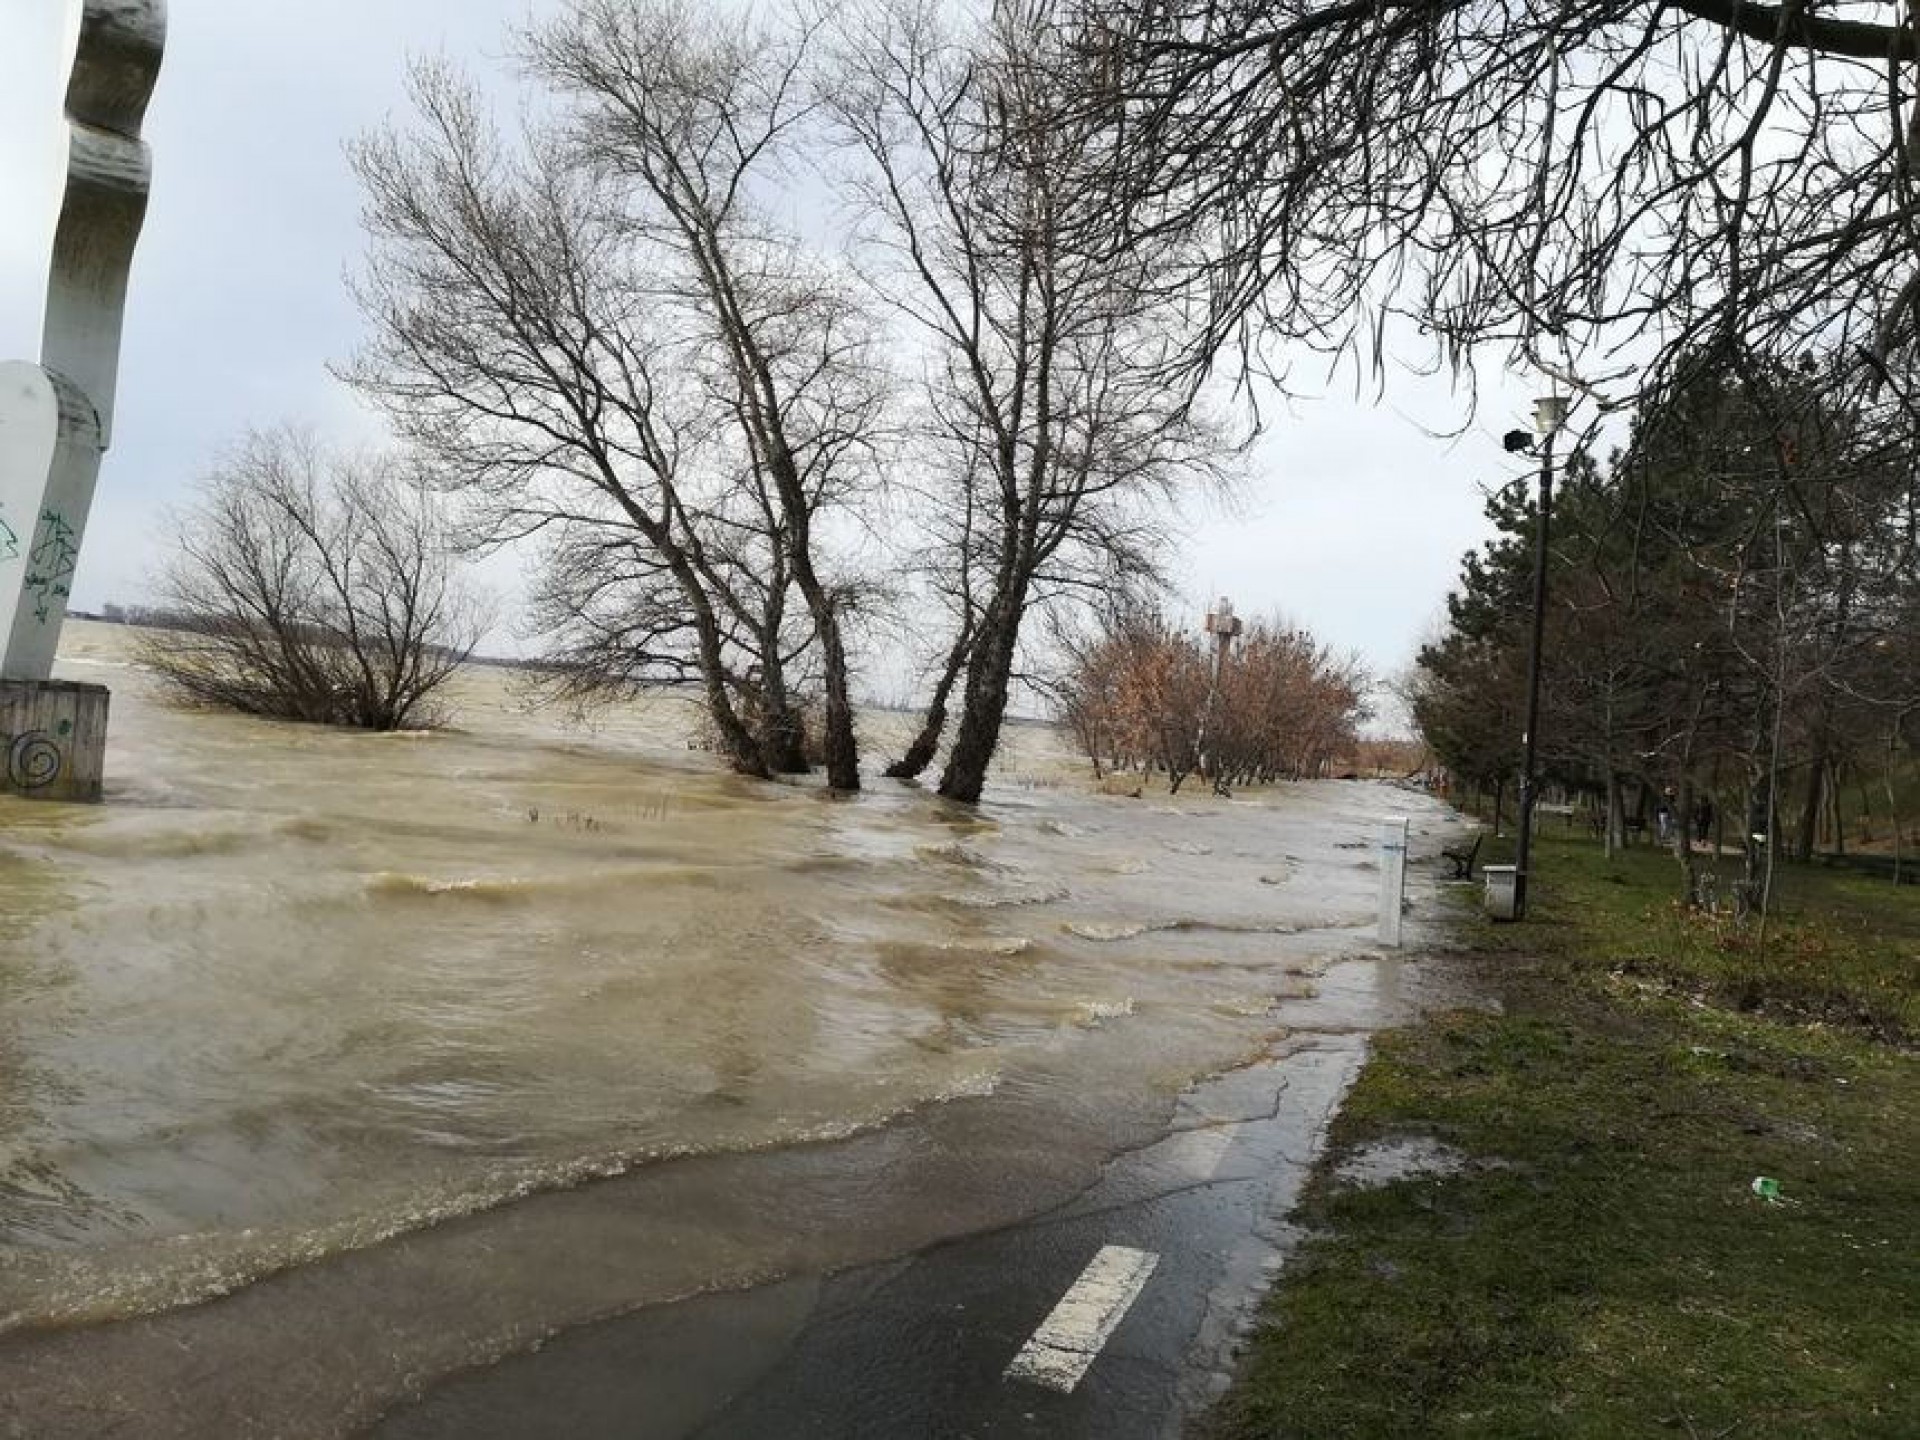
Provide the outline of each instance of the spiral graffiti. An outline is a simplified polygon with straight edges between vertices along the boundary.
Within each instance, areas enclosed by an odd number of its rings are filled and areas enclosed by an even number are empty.
[[[59,777],[65,762],[59,743],[42,731],[30,731],[14,737],[6,750],[6,778],[9,787],[21,791],[30,791],[50,785]]]

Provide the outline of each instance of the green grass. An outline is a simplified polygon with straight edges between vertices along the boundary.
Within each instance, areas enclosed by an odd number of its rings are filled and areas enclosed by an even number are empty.
[[[1730,915],[1689,912],[1679,904],[1679,864],[1669,853],[1642,843],[1606,859],[1597,845],[1548,830],[1539,838],[1534,918],[1513,932],[1483,929],[1480,943],[1512,949],[1533,947],[1628,976],[1660,980],[1720,1004],[1795,1020],[1858,1029],[1899,1044],[1920,1038],[1920,887],[1896,888],[1883,879],[1820,866],[1777,865],[1768,924],[1736,924]],[[1740,873],[1739,857],[1698,857],[1698,864],[1719,874],[1718,894],[1728,898]]]
[[[1499,928],[1463,911],[1459,928],[1500,1014],[1460,1010],[1382,1038],[1334,1128],[1330,1153],[1301,1207],[1309,1234],[1270,1300],[1237,1387],[1209,1422],[1217,1436],[1920,1436],[1920,1067],[1914,1056],[1920,893],[1817,869],[1787,875],[1767,941],[1674,908],[1675,862],[1648,850],[1605,861],[1596,847],[1549,835],[1538,857],[1533,921]],[[1467,1157],[1460,1171],[1361,1189],[1338,1181],[1333,1163],[1362,1145],[1415,1135],[1436,1137]],[[1788,1204],[1768,1205],[1749,1189],[1756,1175],[1777,1177]]]

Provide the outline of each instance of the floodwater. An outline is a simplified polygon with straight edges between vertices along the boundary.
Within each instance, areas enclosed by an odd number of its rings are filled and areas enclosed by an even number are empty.
[[[1089,794],[1083,770],[1045,727],[1015,726],[985,804],[973,811],[888,781],[855,800],[733,778],[684,746],[685,704],[665,698],[620,708],[590,730],[521,704],[508,671],[472,670],[455,687],[455,728],[425,735],[352,734],[169,709],[129,657],[127,631],[71,623],[60,674],[113,686],[107,804],[77,808],[0,799],[0,1343],[259,1291],[252,1331],[363,1322],[345,1299],[332,1319],[314,1289],[273,1302],[285,1277],[424,1252],[457,1233],[486,1253],[486,1293],[513,1324],[485,1329],[456,1284],[415,1297],[385,1346],[398,1385],[567,1323],[573,1316],[859,1258],[820,1218],[810,1250],[752,1235],[753,1225],[683,1225],[673,1211],[768,1191],[767,1236],[779,1231],[799,1161],[829,1142],[860,1142],[876,1168],[938,1115],[989,1150],[1017,1135],[1042,1179],[1023,1183],[1005,1152],[992,1174],[915,1201],[911,1223],[865,1225],[871,1246],[915,1244],[1039,1206],[1086,1177],[1121,1139],[1161,1124],[1184,1086],[1267,1053],[1286,1030],[1276,1006],[1311,999],[1329,965],[1371,953],[1378,881],[1370,844],[1381,816],[1413,812],[1417,833],[1441,834],[1438,806],[1383,785],[1326,782],[1241,798],[1126,799]],[[558,1276],[557,1253],[616,1244],[642,1180],[673,1240],[671,1272]],[[907,721],[875,714],[865,740],[878,758]],[[628,1195],[617,1219],[580,1197]]]

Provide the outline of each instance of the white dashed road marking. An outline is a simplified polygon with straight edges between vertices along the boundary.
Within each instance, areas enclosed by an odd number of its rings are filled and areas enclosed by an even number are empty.
[[[1066,1393],[1073,1390],[1143,1289],[1159,1260],[1157,1254],[1118,1246],[1103,1247],[1006,1368],[1006,1378],[1024,1380]]]

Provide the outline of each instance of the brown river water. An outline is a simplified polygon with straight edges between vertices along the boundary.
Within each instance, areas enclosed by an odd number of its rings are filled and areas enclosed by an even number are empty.
[[[77,808],[0,798],[0,1336],[166,1311],[473,1216],[507,1225],[537,1270],[546,1228],[591,1224],[557,1198],[629,1181],[684,1156],[747,1159],[892,1132],[950,1107],[983,1136],[1039,1126],[1061,1172],[1083,1173],[1128,1125],[1148,1132],[1192,1081],[1268,1053],[1287,1028],[1279,1006],[1311,998],[1330,967],[1374,954],[1376,822],[1412,813],[1416,855],[1436,849],[1448,825],[1437,803],[1382,784],[1319,782],[1233,798],[1099,796],[1050,728],[1014,725],[987,799],[976,811],[885,780],[855,800],[733,778],[685,747],[686,703],[664,697],[610,711],[591,729],[521,704],[508,671],[473,669],[455,687],[453,729],[418,735],[353,734],[170,709],[129,657],[127,631],[77,622],[68,626],[60,674],[113,687],[107,803]],[[710,1233],[662,1291],[762,1278],[795,1262]],[[489,1282],[535,1312],[543,1279],[506,1263]],[[881,758],[910,722],[879,713],[866,722],[867,750]],[[1417,864],[1414,943],[1426,870]]]

